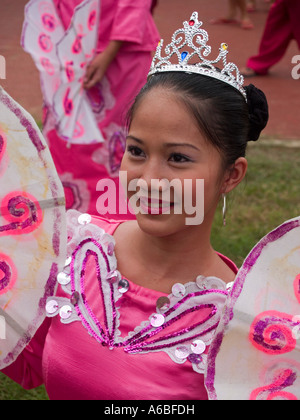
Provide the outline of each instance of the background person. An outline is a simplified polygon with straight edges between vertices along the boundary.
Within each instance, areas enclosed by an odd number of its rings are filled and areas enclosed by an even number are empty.
[[[96,191],[97,182],[104,178],[112,178],[118,187],[119,183],[118,177],[120,164],[125,149],[125,139],[124,122],[128,106],[145,82],[152,57],[152,52],[156,47],[159,40],[159,35],[151,13],[152,0],[137,0],[133,3],[127,0],[102,0],[97,49],[97,53],[87,69],[84,85],[92,99],[94,94],[101,97],[103,102],[99,105],[103,108],[98,119],[98,126],[106,141],[102,144],[75,144],[70,147],[59,135],[55,127],[55,121],[51,116],[51,110],[45,110],[46,118],[44,130],[54,162],[65,189],[67,208],[74,208],[80,211],[97,215],[96,202],[100,193]],[[53,0],[60,18],[66,30],[73,15],[75,7],[80,4],[82,0]],[[108,216],[118,218],[118,214]],[[128,213],[128,218],[132,218],[132,214]]]
[[[259,48],[258,54],[250,57],[247,62],[247,67],[242,70],[242,73],[247,77],[251,77],[257,75],[267,75],[270,68],[280,61],[284,55],[291,41],[295,38],[300,51],[300,27],[299,23],[300,15],[300,2],[296,0],[276,0],[272,5],[269,12],[264,31]]]

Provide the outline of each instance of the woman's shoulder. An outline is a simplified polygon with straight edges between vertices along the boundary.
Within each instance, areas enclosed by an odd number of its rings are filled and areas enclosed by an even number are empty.
[[[67,211],[67,224],[69,229],[73,227],[78,227],[92,224],[104,230],[108,234],[112,235],[118,227],[122,224],[127,221],[127,219],[121,220],[123,219],[115,219],[107,218],[103,216],[98,216],[87,213],[82,213],[72,209]]]

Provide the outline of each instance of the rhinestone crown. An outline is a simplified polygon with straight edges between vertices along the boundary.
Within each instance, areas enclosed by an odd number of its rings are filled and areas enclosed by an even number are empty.
[[[220,80],[229,84],[238,90],[244,97],[247,102],[246,90],[243,88],[244,78],[236,65],[232,62],[227,63],[228,46],[225,42],[221,44],[218,57],[214,60],[210,60],[207,58],[211,53],[211,48],[207,43],[209,38],[207,32],[201,28],[203,23],[198,20],[198,13],[194,12],[189,20],[183,23],[184,27],[175,31],[172,37],[171,43],[166,46],[164,50],[166,55],[162,57],[162,51],[164,42],[162,39],[159,43],[154,56],[148,76],[161,72],[178,71],[200,74]],[[170,61],[173,56],[179,60],[174,64]],[[220,65],[223,62],[223,68],[217,68],[216,65]],[[198,62],[192,63],[196,58]]]

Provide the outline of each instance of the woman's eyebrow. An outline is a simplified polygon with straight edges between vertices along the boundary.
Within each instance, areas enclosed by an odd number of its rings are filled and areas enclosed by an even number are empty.
[[[140,144],[144,144],[144,142],[140,139],[136,137],[131,135],[127,135],[126,140],[129,139],[135,141]]]
[[[200,149],[194,145],[189,143],[186,143],[175,142],[171,143],[167,143],[163,146],[170,147],[189,147],[194,149],[198,151],[200,151]]]
[[[200,149],[196,147],[196,146],[189,143],[172,142],[170,143],[166,143],[165,142],[164,147],[168,148],[175,147],[189,147],[194,149],[195,150],[200,151]],[[144,144],[143,140],[140,139],[134,136],[130,135],[128,135],[127,138],[128,139],[135,141],[140,144]]]

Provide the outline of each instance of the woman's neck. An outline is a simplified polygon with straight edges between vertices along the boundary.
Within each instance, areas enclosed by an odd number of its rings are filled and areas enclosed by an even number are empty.
[[[201,274],[207,276],[220,274],[222,262],[210,244],[210,231],[203,226],[187,228],[172,235],[163,238],[150,235],[142,231],[135,222],[128,222],[120,226],[115,233],[116,243],[116,254],[118,262],[118,268],[122,275],[126,277],[135,283],[145,287],[168,293],[171,289],[173,284],[178,282],[185,283],[195,280],[197,276]]]

